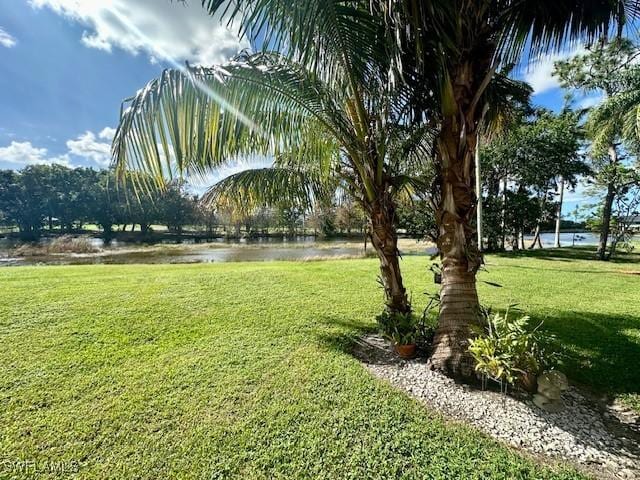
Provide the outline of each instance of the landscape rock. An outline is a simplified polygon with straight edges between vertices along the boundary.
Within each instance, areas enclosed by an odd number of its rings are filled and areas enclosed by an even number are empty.
[[[562,373],[555,370],[543,372],[537,379],[538,393],[534,396],[533,401],[535,405],[549,412],[556,413],[564,409],[564,404],[562,400],[562,393],[568,389],[568,381],[566,376]]]
[[[542,390],[553,389],[557,389],[561,391],[566,391],[569,387],[567,378],[565,374],[559,371],[555,370],[550,370],[542,373],[537,379],[538,383],[538,389],[544,389]]]

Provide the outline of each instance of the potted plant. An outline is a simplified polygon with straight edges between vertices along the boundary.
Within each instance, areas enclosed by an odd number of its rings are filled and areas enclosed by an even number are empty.
[[[397,354],[402,358],[407,359],[414,358],[416,351],[416,343],[419,333],[419,326],[415,317],[411,312],[405,313],[400,313],[396,312],[392,313],[386,311],[377,317],[377,321],[382,335],[391,341]]]

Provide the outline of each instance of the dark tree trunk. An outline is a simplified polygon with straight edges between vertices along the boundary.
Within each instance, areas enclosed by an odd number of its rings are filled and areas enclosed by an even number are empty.
[[[535,248],[537,243],[539,248],[543,248],[540,235],[540,224],[539,222],[536,226],[536,227],[533,240],[529,247],[528,247],[530,250]]]
[[[507,180],[506,176],[503,180],[502,200],[501,217],[501,250],[505,251],[506,247],[506,210],[507,204],[506,206],[507,200]]]
[[[610,232],[611,215],[613,204],[616,194],[615,184],[613,180],[610,180],[607,186],[607,191],[604,202],[603,209],[601,232],[597,254],[597,258],[600,260],[607,260],[607,245]],[[608,151],[609,159],[609,163],[615,168],[618,162],[618,155],[615,145],[610,145]]]
[[[602,221],[597,257],[600,260],[607,260],[607,247],[610,230],[611,216],[613,203],[615,196],[615,189],[613,184],[609,183],[607,187],[607,191],[604,202],[603,208]]]
[[[528,248],[533,250],[536,246],[538,243],[539,248],[543,248],[541,240],[540,227],[544,213],[546,206],[546,201],[545,197],[539,198],[540,210],[540,217],[537,219],[536,226],[534,233],[534,237],[532,242]],[[523,249],[524,247],[524,239],[523,241]]]
[[[383,196],[381,200],[370,206],[370,231],[371,243],[379,257],[380,263],[381,278],[384,289],[387,309],[391,312],[408,313],[411,309],[403,283],[399,261],[399,252],[397,246],[397,235],[394,223],[395,210],[390,200]]]

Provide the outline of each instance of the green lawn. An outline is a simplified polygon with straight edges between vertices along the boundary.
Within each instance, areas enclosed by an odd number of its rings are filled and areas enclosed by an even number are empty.
[[[376,283],[377,263],[372,259],[297,263],[289,262],[200,265],[159,265],[2,268],[0,274],[0,478],[11,477],[10,461],[36,461],[37,478],[61,478],[43,473],[45,462],[78,462],[78,478],[345,478],[579,478],[575,471],[544,469],[471,429],[446,421],[367,373],[345,350],[351,336],[371,327],[382,300]],[[481,284],[483,301],[498,308],[515,301],[562,337],[575,357],[565,368],[570,377],[601,390],[619,393],[639,408],[640,372],[640,276],[629,273],[640,268],[637,256],[625,263],[603,264],[556,256],[542,259],[490,256],[481,278],[504,285],[501,289]],[[427,274],[428,258],[407,256],[402,263],[418,309],[426,303],[425,289],[434,290]],[[14,470],[15,479],[26,475]]]

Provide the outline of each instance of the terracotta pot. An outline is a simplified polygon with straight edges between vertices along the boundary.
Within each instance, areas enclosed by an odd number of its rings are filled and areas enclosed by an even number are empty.
[[[408,344],[404,345],[396,344],[394,346],[397,353],[401,358],[405,359],[409,359],[414,357],[416,352],[416,344]]]

